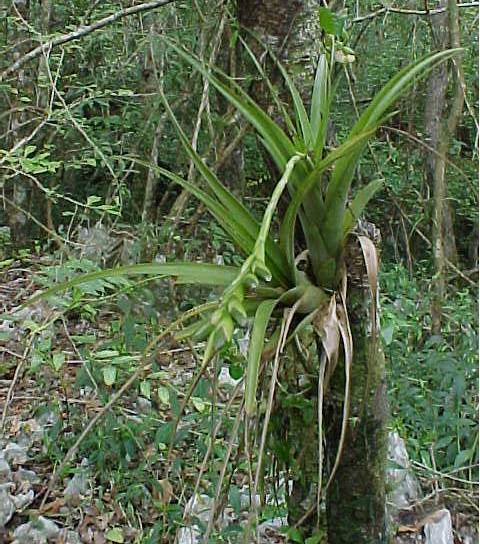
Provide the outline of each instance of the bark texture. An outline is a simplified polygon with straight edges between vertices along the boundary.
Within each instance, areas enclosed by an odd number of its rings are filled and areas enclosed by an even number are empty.
[[[436,291],[432,308],[432,330],[434,334],[440,334],[442,321],[442,305],[445,294],[445,272],[447,260],[454,263],[458,260],[455,241],[453,211],[448,200],[448,187],[446,175],[448,149],[462,115],[464,98],[464,79],[461,58],[456,58],[452,69],[444,62],[432,72],[429,82],[425,112],[425,127],[430,146],[436,151],[427,155],[427,179],[433,195],[432,235],[433,255],[436,273]],[[460,37],[458,7],[455,0],[440,0],[439,7],[448,10],[432,15],[431,21],[435,49],[445,49],[460,46]],[[451,72],[454,84],[452,101],[449,112],[447,108],[447,91]]]
[[[352,241],[345,260],[349,265],[349,286],[347,303],[353,340],[353,359],[351,381],[351,400],[346,439],[339,467],[327,493],[328,544],[382,544],[387,542],[385,481],[387,437],[386,425],[388,414],[385,368],[384,358],[377,324],[373,320],[371,298],[362,256],[357,242]],[[342,411],[345,382],[343,364],[340,360],[331,382],[326,409],[327,463],[330,471],[336,455],[342,420]]]
[[[244,36],[250,47],[259,59],[264,63],[266,72],[273,84],[279,83],[280,75],[270,58],[266,55],[264,45],[269,48],[280,61],[287,67],[301,93],[310,91],[316,65],[320,35],[318,12],[319,3],[314,0],[238,0],[238,19],[243,29]],[[254,96],[262,106],[269,102],[267,91],[261,83],[253,91]]]

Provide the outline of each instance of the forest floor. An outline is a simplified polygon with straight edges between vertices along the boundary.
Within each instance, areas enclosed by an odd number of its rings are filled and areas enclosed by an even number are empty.
[[[126,315],[106,299],[99,306],[83,301],[80,307],[66,315],[42,303],[27,308],[20,306],[40,288],[36,278],[47,263],[30,258],[6,263],[0,273],[0,394],[0,543],[105,544],[109,542],[173,542],[175,531],[182,525],[186,486],[190,489],[201,461],[198,450],[208,432],[209,408],[201,391],[195,395],[186,416],[187,431],[200,442],[181,441],[174,452],[184,459],[180,480],[183,485],[174,489],[165,476],[166,465],[164,460],[172,418],[171,413],[177,409],[182,389],[192,377],[197,363],[192,351],[177,344],[162,346],[154,364],[107,413],[103,407],[114,392],[132,373],[144,345],[140,339],[149,334],[148,320],[127,325],[135,329],[128,341],[131,350],[125,351]],[[447,494],[437,480],[433,485],[436,492],[421,506],[403,515],[398,528],[396,543],[424,542],[423,530],[430,514],[446,506],[451,511],[456,544],[476,544],[478,509],[470,491],[457,481]],[[263,527],[263,542],[286,542],[286,538],[273,525]],[[100,413],[102,417],[77,447],[74,442],[90,420]],[[218,391],[219,405],[226,405],[232,387]],[[207,469],[199,489],[207,488],[210,473]],[[73,447],[72,461],[62,463],[68,450]],[[431,494],[432,480],[424,491]],[[168,523],[174,530],[164,530]]]

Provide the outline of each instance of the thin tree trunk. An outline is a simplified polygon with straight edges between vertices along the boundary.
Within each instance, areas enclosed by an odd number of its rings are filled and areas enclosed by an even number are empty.
[[[15,84],[18,92],[10,104],[11,114],[9,120],[9,135],[6,139],[6,147],[21,155],[26,145],[33,145],[39,150],[46,138],[46,119],[49,112],[49,89],[37,84],[40,80],[49,80],[48,57],[46,53],[33,65],[21,66],[17,72]],[[43,218],[50,223],[47,230],[54,231],[52,223],[51,202],[46,202],[41,191],[37,190],[27,176],[20,173],[5,183],[5,203],[6,217],[10,230],[13,247],[19,249],[31,244],[38,232],[39,221]],[[29,21],[38,18],[38,27],[43,34],[48,34],[51,26],[53,4],[52,0],[46,0],[38,7],[29,2],[12,2],[10,14],[16,21],[12,22],[13,48],[13,59],[21,58],[31,45]],[[43,112],[45,118],[33,122],[32,111]],[[25,108],[23,97],[28,98],[35,107]]]
[[[354,350],[354,375],[352,379],[352,413],[357,419],[349,420],[347,440],[338,472],[327,493],[327,504],[329,544],[376,543],[384,542],[386,537],[385,518],[386,421],[387,415],[384,361],[378,335],[371,335],[377,324],[372,323],[370,310],[371,304],[369,290],[354,283],[349,292]],[[256,34],[261,41],[266,44],[288,69],[307,104],[312,85],[321,34],[318,24],[318,2],[311,1],[261,0],[238,0],[239,21],[243,27]],[[308,390],[304,386],[302,398],[310,408],[286,407],[278,408],[275,417],[280,423],[277,430],[287,449],[290,465],[288,476],[293,486],[288,501],[289,525],[301,523],[304,536],[314,534],[316,526],[316,487],[318,483],[319,452],[315,421],[308,423],[305,419],[307,411],[316,414],[317,398],[317,386],[314,378]],[[337,450],[342,419],[344,386],[340,365],[329,393],[328,437],[327,460],[332,464]],[[265,85],[259,84],[251,90],[252,97],[272,114],[271,98]],[[265,69],[273,84],[279,86],[281,82],[273,64],[265,63]],[[258,58],[262,58],[263,48],[245,32],[245,37]],[[299,363],[295,368],[296,375],[288,381],[298,389],[298,374],[307,374]],[[358,278],[364,275],[362,266],[356,273]],[[287,99],[287,94],[280,91],[282,98]]]
[[[432,242],[436,277],[434,298],[432,306],[432,330],[435,335],[441,332],[443,301],[445,297],[445,281],[446,261],[457,262],[457,254],[453,224],[453,211],[448,201],[448,189],[446,177],[446,162],[449,145],[454,134],[463,110],[464,92],[464,79],[461,61],[458,57],[453,67],[454,94],[446,125],[444,119],[447,102],[447,92],[449,77],[448,65],[444,63],[433,71],[429,84],[425,115],[426,131],[430,141],[430,146],[437,151],[427,156],[427,175],[433,195]],[[458,8],[455,1],[441,0],[439,7],[447,7],[447,11],[432,16],[432,25],[435,48],[444,49],[450,47],[460,47],[460,34],[458,16]]]
[[[20,174],[10,180],[6,187],[6,195],[11,204],[6,206],[6,216],[10,231],[13,248],[21,248],[27,246],[29,239],[29,224],[28,217],[31,194],[31,186],[25,177]],[[27,120],[27,115],[20,100],[21,94],[33,96],[33,72],[31,67],[23,68],[17,72],[16,83],[19,93],[18,98],[12,101],[11,108],[12,112],[9,127],[11,135],[7,142],[7,147],[11,149],[16,147],[27,134],[22,126]],[[20,20],[14,23],[15,27],[13,40],[15,44],[13,52],[15,60],[21,57],[28,50],[28,31]],[[17,2],[12,7],[9,14],[15,17],[19,15],[28,22],[30,6],[28,2],[22,3]]]
[[[349,264],[349,288],[347,296],[347,303],[353,340],[353,359],[351,377],[351,400],[346,439],[337,473],[327,491],[328,544],[381,544],[387,542],[385,482],[387,433],[386,428],[388,413],[384,356],[379,336],[378,323],[374,322],[372,314],[372,303],[360,248],[352,241],[345,261]],[[326,454],[328,467],[330,471],[336,455],[342,422],[342,411],[345,382],[343,365],[340,361],[332,378],[326,406]]]

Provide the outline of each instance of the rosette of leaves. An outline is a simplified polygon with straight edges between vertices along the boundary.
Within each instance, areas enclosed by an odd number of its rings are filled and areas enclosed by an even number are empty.
[[[311,95],[310,108],[306,107],[289,75],[280,67],[293,104],[292,115],[283,110],[285,128],[276,123],[238,84],[218,70],[210,70],[198,59],[176,44],[166,40],[169,46],[198,71],[253,125],[268,153],[282,174],[274,190],[260,223],[240,200],[223,184],[195,150],[164,97],[164,104],[184,148],[204,181],[203,187],[196,186],[173,172],[157,167],[158,172],[189,191],[202,203],[245,257],[242,267],[183,262],[138,264],[87,274],[55,286],[33,299],[44,298],[80,283],[102,280],[121,275],[150,274],[174,277],[177,283],[201,284],[224,288],[216,304],[205,305],[199,319],[179,332],[179,338],[190,337],[207,340],[201,371],[219,350],[232,339],[235,328],[245,326],[249,320],[252,328],[245,379],[245,414],[253,418],[257,409],[257,387],[261,360],[270,323],[275,326],[268,352],[275,355],[274,378],[279,356],[287,343],[295,339],[306,325],[311,325],[324,349],[319,371],[326,377],[332,369],[342,346],[347,374],[354,349],[350,332],[346,307],[346,273],[349,263],[344,260],[345,244],[367,203],[381,186],[381,182],[374,181],[361,188],[354,195],[349,194],[356,165],[368,141],[385,118],[389,109],[416,78],[423,76],[432,68],[456,54],[460,50],[448,50],[423,57],[402,70],[383,87],[354,125],[345,141],[333,150],[326,148],[326,135],[332,97],[331,79],[334,56],[332,52],[320,55]],[[290,198],[288,208],[281,218],[278,240],[273,237],[270,227],[281,196],[286,190]],[[373,294],[375,255],[366,238],[362,242]],[[305,246],[300,248],[296,235],[297,219],[300,225]],[[349,379],[347,375],[344,405],[345,418],[348,412]],[[299,316],[294,331],[289,331],[295,315]],[[267,408],[263,430],[267,432],[269,412]],[[259,455],[261,456],[266,440],[263,435]],[[330,474],[331,481],[339,457]]]

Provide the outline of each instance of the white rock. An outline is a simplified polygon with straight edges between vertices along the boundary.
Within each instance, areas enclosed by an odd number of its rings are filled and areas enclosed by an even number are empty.
[[[13,515],[15,511],[15,506],[10,495],[7,490],[5,486],[0,486],[0,528],[3,528],[9,522]]]
[[[231,377],[230,374],[229,369],[226,367],[222,367],[219,374],[218,378],[218,382],[220,386],[225,386],[234,387],[238,384],[240,380],[237,380]]]
[[[34,499],[34,491],[30,489],[27,493],[23,494],[18,494],[14,496],[11,497],[17,511],[20,511],[32,503]]]
[[[242,355],[242,356],[247,357],[250,343],[250,330],[247,330],[244,337],[238,340],[238,344],[239,350]]]
[[[262,542],[271,542],[271,532],[278,533],[282,527],[288,526],[288,521],[286,517],[277,517],[279,518],[274,518],[261,523],[258,527],[258,531],[260,538]]]
[[[135,405],[139,413],[144,414],[150,414],[152,411],[152,402],[149,400],[141,396],[136,399]]]
[[[20,465],[26,463],[27,459],[27,449],[17,444],[12,442],[7,444],[3,451],[3,456],[6,461],[13,465]]]
[[[54,425],[59,421],[59,417],[58,416],[55,412],[51,411],[47,411],[42,414],[36,418],[36,420],[39,426],[40,426],[44,431],[46,427],[50,427]]]
[[[397,432],[390,432],[388,438],[388,458],[390,466],[387,469],[387,478],[389,486],[392,490],[388,495],[388,503],[395,510],[401,509],[407,507],[411,504],[419,499],[421,495],[421,489],[419,484],[412,472],[408,454],[403,439],[399,436]]]
[[[76,531],[75,531],[63,529],[60,531],[59,538],[59,542],[61,542],[64,544],[82,544],[80,537]]]
[[[454,544],[454,540],[451,517],[450,512],[446,509],[442,509],[430,516],[428,521],[424,526],[425,540],[425,544]]]
[[[25,483],[32,484],[38,484],[41,480],[39,476],[33,471],[25,469],[21,467],[13,474],[13,480],[19,485],[24,485]]]
[[[54,542],[57,538],[59,536],[60,530],[56,524],[52,520],[39,516],[38,518],[20,526],[15,530],[14,534],[15,542],[18,544],[44,544],[49,541]]]
[[[214,502],[214,499],[207,495],[203,494],[197,494],[190,498],[185,507],[184,516],[186,523],[191,523],[191,525],[178,529],[176,540],[177,544],[195,544],[200,543],[202,534],[200,528],[195,522],[199,522],[203,525],[207,525],[211,515]],[[221,526],[227,526],[227,519],[222,514],[220,522]]]
[[[203,523],[207,524],[210,518],[211,510],[213,506],[213,499],[209,496],[204,494],[196,495],[191,497],[186,505],[184,513],[186,517],[196,518]]]
[[[40,424],[38,420],[34,419],[31,419],[24,422],[22,426],[22,433],[28,436],[32,443],[37,443],[42,441],[44,434],[44,426]]]
[[[8,463],[4,458],[0,458],[0,484],[10,482],[12,481],[12,473],[10,467]]]
[[[86,494],[88,490],[88,476],[85,470],[81,469],[79,472],[75,473],[73,477],[70,479],[64,492],[65,501],[67,505],[77,506],[81,503],[82,496]]]

